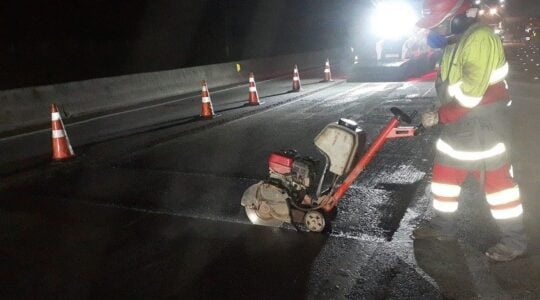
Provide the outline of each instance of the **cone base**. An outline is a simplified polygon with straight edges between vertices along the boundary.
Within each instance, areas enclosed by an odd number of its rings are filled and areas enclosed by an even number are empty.
[[[204,116],[200,115],[199,118],[199,119],[204,120],[210,120],[216,118],[220,116],[220,114],[215,114],[211,116]]]
[[[76,156],[75,154],[70,156],[64,157],[52,157],[53,162],[60,162],[70,160],[75,158]]]

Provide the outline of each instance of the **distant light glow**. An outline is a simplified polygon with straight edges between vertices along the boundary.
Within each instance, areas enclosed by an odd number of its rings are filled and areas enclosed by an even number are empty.
[[[482,10],[479,10],[479,15],[484,15],[485,14],[485,10],[484,9],[480,9]]]
[[[493,15],[497,14],[497,8],[490,8],[490,11],[489,11],[491,15]]]
[[[481,0],[475,0],[475,4],[478,5],[482,4],[481,3]]]
[[[381,37],[381,38],[394,39],[406,36],[413,33],[415,25],[418,20],[418,16],[413,8],[408,3],[400,1],[391,0],[389,1],[379,2],[376,6],[371,19],[372,28],[375,34]]]

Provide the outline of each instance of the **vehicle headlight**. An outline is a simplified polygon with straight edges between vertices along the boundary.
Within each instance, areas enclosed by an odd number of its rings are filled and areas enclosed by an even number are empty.
[[[411,5],[403,1],[394,0],[377,3],[371,17],[371,25],[374,33],[381,38],[393,39],[403,37],[407,35],[412,34],[416,23],[418,20],[418,16],[415,11],[411,6]]]

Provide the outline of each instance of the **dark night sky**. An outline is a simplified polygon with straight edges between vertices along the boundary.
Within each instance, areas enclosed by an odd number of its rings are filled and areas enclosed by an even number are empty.
[[[345,46],[351,45],[351,36],[361,36],[358,27],[365,31],[363,9],[372,3],[368,0],[187,0],[180,1],[148,0],[20,0],[0,2],[0,89],[86,79],[90,78],[169,69],[204,64]],[[517,15],[525,11],[532,15],[540,15],[540,0],[506,0],[509,6],[517,8]]]
[[[349,19],[343,17],[352,8],[362,6],[360,2],[352,3],[348,0],[323,1],[319,0],[234,0],[192,0],[176,1],[154,0],[58,0],[40,1],[21,0],[0,3],[0,88],[4,88],[84,79],[89,78],[177,68],[182,67],[336,47],[345,43]]]

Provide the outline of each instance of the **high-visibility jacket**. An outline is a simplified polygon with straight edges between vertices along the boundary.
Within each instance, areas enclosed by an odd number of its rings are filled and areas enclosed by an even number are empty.
[[[490,170],[498,168],[507,162],[508,132],[510,125],[506,116],[507,106],[510,105],[507,85],[505,79],[508,73],[508,68],[501,40],[489,27],[476,22],[465,32],[457,43],[446,47],[441,62],[441,67],[437,84],[439,97],[442,103],[439,112],[439,121],[445,125],[436,144],[437,150],[436,161],[445,165],[472,170],[485,169]]]

